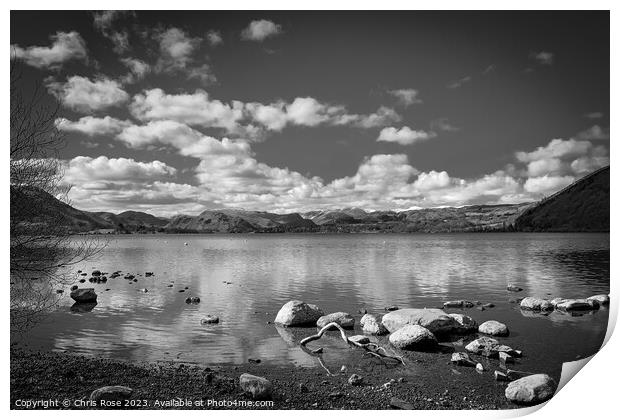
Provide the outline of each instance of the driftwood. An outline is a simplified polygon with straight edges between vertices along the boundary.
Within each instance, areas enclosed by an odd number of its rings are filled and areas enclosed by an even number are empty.
[[[342,338],[346,343],[364,349],[369,354],[382,360],[385,359],[390,359],[395,360],[404,365],[404,360],[398,356],[388,354],[384,348],[374,343],[361,344],[361,343],[349,340],[344,329],[336,322],[331,322],[325,326],[316,334],[305,338],[300,341],[300,346],[304,349],[307,343],[320,339],[325,332],[331,329],[335,328],[339,330]]]

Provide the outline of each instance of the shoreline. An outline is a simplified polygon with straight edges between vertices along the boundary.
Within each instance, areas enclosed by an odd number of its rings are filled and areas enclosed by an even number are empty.
[[[142,401],[142,406],[128,407],[134,409],[383,409],[397,408],[391,404],[395,398],[405,408],[430,410],[441,409],[481,409],[486,410],[522,408],[507,401],[503,394],[507,382],[496,382],[489,371],[485,372],[487,376],[483,382],[475,369],[453,366],[445,361],[450,356],[416,352],[413,360],[410,356],[407,362],[419,365],[428,375],[403,377],[400,371],[366,372],[349,371],[328,375],[323,369],[292,366],[288,367],[249,363],[231,366],[201,366],[170,362],[133,362],[84,356],[68,352],[34,351],[22,348],[12,348],[10,352],[10,409],[25,409],[16,405],[17,400],[53,400],[88,401],[91,392],[100,387],[115,385],[127,386],[133,389],[132,400]],[[239,376],[244,373],[265,377],[273,384],[273,406],[242,406],[245,402],[254,401],[244,395],[239,385]],[[348,379],[352,373],[359,373],[363,378],[363,386],[349,385]],[[454,382],[445,380],[445,370],[459,370]],[[214,401],[236,401],[236,406],[214,406]],[[52,409],[90,409],[94,407],[74,406],[69,407],[48,407]],[[187,401],[202,401],[202,407],[184,405]]]

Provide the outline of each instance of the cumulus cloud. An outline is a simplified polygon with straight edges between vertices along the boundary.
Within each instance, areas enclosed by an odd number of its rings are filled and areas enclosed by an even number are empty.
[[[49,82],[47,86],[50,93],[59,99],[63,105],[76,111],[85,112],[99,111],[111,107],[120,105],[128,101],[129,95],[121,88],[120,84],[116,81],[105,78],[98,79],[93,81],[86,77],[78,76],[71,76],[65,83],[53,82]]]
[[[261,42],[270,37],[273,37],[283,32],[281,26],[271,21],[262,19],[264,20],[255,20],[250,23],[241,33],[241,39],[243,40]]]
[[[554,54],[550,52],[546,51],[542,51],[538,52],[531,52],[530,54],[530,58],[535,60],[538,64],[545,65],[552,65],[554,60]]]
[[[121,120],[108,116],[101,118],[90,116],[85,116],[76,121],[71,121],[64,118],[60,118],[56,119],[55,124],[59,130],[67,132],[78,132],[91,137],[99,135],[110,135],[119,133],[126,127],[130,126],[131,122]]]
[[[219,45],[223,43],[223,39],[220,32],[215,30],[211,30],[207,33],[206,38],[207,40],[211,46],[215,46]]]
[[[199,48],[203,38],[197,37],[192,37],[181,29],[173,27],[157,34],[156,37],[159,41],[160,52],[160,56],[154,68],[154,72],[161,73],[176,74],[181,73],[186,75],[188,79],[198,79],[204,84],[209,84],[213,83],[217,80],[210,65],[206,63],[196,63],[194,55]]]
[[[419,93],[416,89],[397,89],[388,91],[388,93],[398,99],[399,102],[406,107],[415,104],[419,104],[423,101],[417,97]]]
[[[139,59],[133,58],[124,58],[120,60],[129,70],[128,74],[122,78],[123,83],[132,84],[141,80],[151,71],[151,66],[147,63]]]
[[[610,137],[608,129],[603,129],[600,125],[595,125],[577,134],[577,138],[584,140],[609,140]]]
[[[204,90],[197,90],[191,94],[166,94],[162,89],[152,89],[134,96],[130,109],[133,116],[142,121],[161,120],[172,120],[194,126],[222,129],[228,134],[260,139],[261,130],[280,131],[288,125],[294,125],[312,127],[319,125],[348,125],[363,128],[378,127],[400,121],[401,117],[393,109],[381,107],[374,113],[365,115],[357,114],[349,114],[344,106],[328,104],[311,97],[298,97],[289,102],[280,100],[270,104],[264,104],[255,102],[245,103],[234,100],[228,103],[213,98]]]
[[[524,189],[528,192],[538,194],[547,195],[555,192],[571,184],[576,179],[572,176],[553,176],[543,175],[545,176],[528,178],[524,185]]]
[[[406,126],[401,127],[403,128],[397,129],[394,127],[387,127],[382,129],[377,140],[381,142],[394,142],[403,145],[409,145],[436,137],[436,133],[432,132],[428,132],[421,130],[414,130]]]
[[[65,163],[65,179],[69,184],[78,183],[82,185],[94,182],[115,182],[113,183],[126,182],[131,183],[152,180],[159,180],[171,177],[176,174],[176,169],[160,161],[144,162],[139,162],[132,159],[122,158],[109,158],[105,156],[101,156],[94,158],[83,156],[78,156]]]
[[[78,32],[73,31],[71,32],[58,32],[50,37],[52,45],[48,47],[34,46],[23,48],[17,45],[11,45],[12,57],[23,60],[28,65],[39,68],[59,69],[63,63],[72,60],[87,60],[87,51],[85,42]]]
[[[121,105],[129,100],[129,95],[121,87],[117,81],[103,78],[93,81],[86,77],[78,76],[72,76],[64,83],[52,81],[47,84],[48,91],[61,101],[63,105],[76,111],[85,112],[100,111],[107,108]]]
[[[420,173],[414,184],[416,188],[423,191],[434,190],[443,188],[448,187],[451,183],[450,177],[446,171],[437,172],[437,171],[432,170],[429,172]]]

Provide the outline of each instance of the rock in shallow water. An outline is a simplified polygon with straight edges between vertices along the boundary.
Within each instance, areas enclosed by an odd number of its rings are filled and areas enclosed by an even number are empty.
[[[123,386],[107,386],[100,388],[93,391],[90,396],[90,400],[95,401],[122,401],[126,400],[130,398],[133,392],[131,388]]]
[[[363,378],[360,376],[356,374],[352,374],[348,380],[348,383],[353,386],[361,386],[363,383]]]
[[[470,357],[467,353],[463,352],[456,352],[452,354],[451,358],[451,362],[458,365],[463,366],[476,366],[476,362],[470,358]]]
[[[97,301],[97,295],[94,290],[94,288],[86,288],[80,289],[78,288],[70,293],[70,297],[78,303],[92,303]]]
[[[219,323],[219,317],[212,315],[207,315],[201,320],[201,324],[208,324]]]
[[[557,304],[555,307],[558,310],[570,312],[571,311],[584,311],[595,310],[599,308],[599,302],[595,300],[577,299],[567,299]]]
[[[604,294],[599,294],[601,295],[595,295],[587,298],[588,301],[596,301],[601,305],[609,305],[610,301],[610,299],[608,295]]]
[[[274,322],[286,326],[307,326],[314,325],[320,317],[324,315],[323,311],[315,305],[309,304],[299,300],[292,300],[283,305],[276,317]]]
[[[239,383],[241,388],[245,393],[251,397],[256,400],[267,400],[271,399],[272,393],[272,385],[270,381],[265,378],[245,373],[240,376]]]
[[[337,313],[332,313],[322,316],[318,319],[316,323],[317,327],[322,328],[330,323],[334,322],[346,329],[353,329],[355,323],[355,319],[350,314],[343,312],[335,312]]]
[[[444,308],[445,307],[454,308],[471,308],[475,306],[473,302],[462,300],[456,300],[454,301],[448,301],[443,303]]]
[[[354,335],[354,336],[347,337],[350,341],[361,344],[366,344],[370,343],[370,339],[367,337],[363,335]]]
[[[477,330],[481,333],[486,334],[494,336],[509,336],[509,331],[506,325],[497,321],[490,320],[481,324]]]
[[[478,326],[477,322],[470,317],[466,315],[460,314],[448,314],[448,316],[456,320],[459,325],[458,332],[463,334],[477,330]]]
[[[512,402],[519,404],[532,405],[541,403],[548,400],[553,396],[557,386],[555,380],[548,375],[544,374],[536,374],[528,376],[522,378],[509,383],[505,391],[506,398]]]
[[[388,333],[387,329],[383,325],[381,321],[375,316],[370,314],[366,314],[360,319],[360,324],[364,333],[368,334],[377,335],[383,335]]]
[[[456,320],[440,309],[419,309],[410,308],[406,309],[401,309],[385,314],[382,319],[382,323],[389,332],[394,332],[408,324],[415,325],[419,325],[427,329],[434,334],[442,334],[457,333],[461,326]]]
[[[392,345],[400,349],[415,350],[424,350],[433,348],[437,346],[437,340],[433,333],[426,328],[419,325],[412,325],[408,324],[394,332],[389,336],[389,340]]]
[[[515,292],[519,292],[523,290],[521,287],[512,284],[508,284],[507,286],[507,290],[510,291]]]
[[[537,311],[551,311],[554,309],[554,305],[548,300],[534,297],[525,297],[520,303],[521,309]]]

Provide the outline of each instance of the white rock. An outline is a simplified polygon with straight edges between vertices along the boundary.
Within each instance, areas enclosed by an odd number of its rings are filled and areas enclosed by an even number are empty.
[[[266,400],[271,399],[272,393],[272,385],[270,381],[265,378],[256,376],[249,374],[245,373],[240,376],[239,382],[241,389],[247,394],[256,400]]]
[[[521,310],[522,309],[537,311],[551,311],[554,309],[554,305],[548,300],[534,297],[525,297],[520,303]]]
[[[489,320],[481,324],[477,330],[481,333],[486,334],[494,336],[509,336],[509,331],[506,325],[497,321],[493,320]]]
[[[419,309],[410,308],[406,309],[401,309],[385,314],[381,321],[388,331],[395,332],[407,324],[414,325],[419,325],[427,329],[434,334],[457,333],[460,328],[460,324],[453,318],[449,316],[443,310],[437,309]]]
[[[305,326],[314,325],[319,318],[324,315],[323,311],[315,305],[305,303],[299,300],[292,300],[283,305],[276,317],[274,322],[286,326]]]
[[[451,362],[458,365],[465,366],[475,366],[476,362],[473,360],[471,358],[467,353],[463,352],[456,352],[452,354],[451,358]]]
[[[555,305],[557,310],[566,311],[583,311],[594,310],[599,308],[599,302],[595,300],[577,299],[569,299]]]
[[[549,399],[554,395],[557,385],[553,378],[545,374],[536,374],[521,378],[509,383],[505,391],[506,398],[512,402],[520,404],[532,405],[541,403]]]
[[[434,348],[437,344],[437,340],[431,331],[419,325],[413,325],[407,324],[390,335],[389,338],[390,343],[396,347],[401,349],[416,350]]]
[[[350,339],[348,340],[361,344],[366,344],[370,343],[370,339],[367,337],[363,335],[354,335],[347,338]]]
[[[378,320],[376,316],[370,314],[366,314],[360,319],[360,324],[364,333],[368,334],[377,335],[383,335],[388,333],[387,329],[385,328],[380,320]]]

